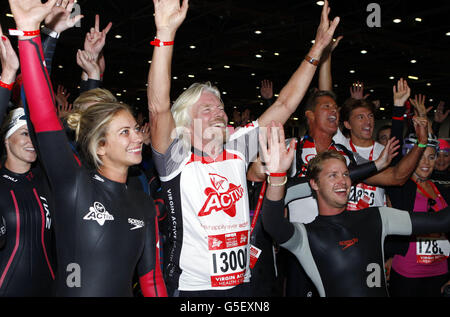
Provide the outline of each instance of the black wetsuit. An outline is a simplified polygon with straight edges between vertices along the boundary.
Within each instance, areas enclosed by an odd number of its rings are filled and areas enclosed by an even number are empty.
[[[166,296],[166,291],[159,264],[157,229],[155,229],[157,221],[154,204],[150,197],[141,191],[131,189],[125,184],[114,182],[84,168],[74,155],[62,126],[56,115],[53,92],[45,67],[43,67],[40,37],[18,42],[25,90],[42,160],[48,175],[54,195],[55,208],[54,221],[58,269],[56,280],[56,296],[132,296],[132,281],[135,270],[139,276],[142,291],[145,296]]]
[[[401,210],[385,207],[373,207],[354,212],[350,211],[331,216],[319,216],[312,222],[308,224],[297,223],[293,224],[283,217],[284,201],[272,201],[265,199],[263,206],[263,223],[265,228],[280,245],[293,253],[298,259],[316,287],[321,296],[340,297],[350,296],[357,297],[388,296],[387,292],[384,271],[383,244],[385,236],[390,234],[405,235],[439,232],[447,232],[450,228],[450,207],[445,209],[438,213],[410,213]]]
[[[52,222],[49,205],[49,188],[44,176],[38,168],[34,169],[24,174],[16,174],[3,167],[0,171],[0,221],[3,217],[5,222],[3,232],[5,243],[0,250],[0,296],[52,296],[52,284],[55,278],[52,250]]]

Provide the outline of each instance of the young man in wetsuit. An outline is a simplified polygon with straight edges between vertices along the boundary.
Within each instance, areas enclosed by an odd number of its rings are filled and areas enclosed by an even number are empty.
[[[450,230],[450,207],[439,213],[428,213],[419,215],[396,209],[385,207],[373,207],[356,212],[346,211],[351,182],[345,158],[336,150],[328,150],[319,154],[309,162],[307,176],[319,207],[319,215],[311,224],[291,223],[283,217],[284,201],[284,185],[287,179],[286,174],[294,155],[293,150],[286,150],[283,129],[273,124],[266,139],[261,138],[261,144],[269,144],[262,149],[269,175],[268,186],[262,212],[265,229],[269,232],[276,242],[293,253],[300,262],[321,296],[388,296],[383,268],[383,240],[388,235],[407,235],[446,231]]]

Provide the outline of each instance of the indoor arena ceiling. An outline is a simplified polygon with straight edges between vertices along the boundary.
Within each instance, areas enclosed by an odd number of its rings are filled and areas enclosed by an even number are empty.
[[[273,80],[275,94],[281,89],[311,47],[319,21],[321,8],[320,1],[312,0],[191,0],[187,17],[177,34],[174,51],[172,93],[173,99],[194,81],[212,81],[222,92],[227,109],[250,107],[256,114],[262,110],[259,88],[263,79]],[[427,105],[436,105],[440,99],[449,103],[450,41],[450,0],[422,1],[396,0],[381,1],[346,0],[330,0],[331,17],[340,16],[341,20],[334,36],[344,35],[333,55],[332,68],[334,89],[341,102],[349,96],[349,87],[353,81],[363,81],[371,99],[380,99],[385,110],[377,113],[378,118],[389,114],[393,85],[400,77],[407,78],[412,90],[412,95],[420,93],[427,95]],[[60,39],[54,59],[52,78],[55,89],[57,84],[63,84],[75,95],[80,73],[75,61],[76,50],[82,47],[85,34],[94,23],[95,13],[100,14],[102,28],[110,21],[114,24],[108,35],[105,50],[107,67],[103,84],[122,100],[136,107],[146,108],[146,80],[153,47],[149,44],[155,33],[152,0],[78,0],[84,18],[80,27],[64,32]],[[369,3],[379,3],[381,27],[368,27],[367,18],[374,10],[366,10]],[[0,23],[5,28],[13,27],[13,19],[6,14],[11,12],[6,0],[2,0]],[[318,85],[316,76],[312,85]]]

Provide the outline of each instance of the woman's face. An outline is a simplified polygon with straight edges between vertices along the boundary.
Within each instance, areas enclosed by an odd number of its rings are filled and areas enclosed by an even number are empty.
[[[434,169],[436,161],[436,152],[434,148],[430,147],[426,147],[426,148],[421,158],[415,171],[416,175],[422,179],[426,179],[430,176]]]
[[[121,110],[116,114],[108,125],[105,144],[98,147],[97,153],[101,158],[104,167],[113,166],[119,168],[127,167],[139,164],[142,160],[142,155],[143,137],[140,128],[132,114],[126,110]]]
[[[33,163],[35,161],[37,156],[34,147],[30,138],[28,130],[27,125],[24,125],[12,134],[5,142],[7,150],[7,160],[13,160],[18,161],[29,164]]]
[[[436,170],[442,171],[446,171],[449,168],[450,164],[450,152],[446,151],[439,151],[437,155],[436,164],[435,166]]]

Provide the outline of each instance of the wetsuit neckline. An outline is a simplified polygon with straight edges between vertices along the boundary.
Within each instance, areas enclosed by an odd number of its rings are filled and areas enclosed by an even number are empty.
[[[102,175],[96,171],[92,171],[91,174],[92,178],[98,182],[102,184],[108,189],[113,192],[121,191],[127,189],[127,184],[125,183],[121,183],[114,181],[111,180]]]
[[[8,169],[4,166],[3,165],[0,169],[0,173],[3,175],[7,174],[8,176],[13,177],[19,179],[25,179],[29,175],[32,170],[32,168],[30,168],[27,172],[23,173],[16,173]]]

